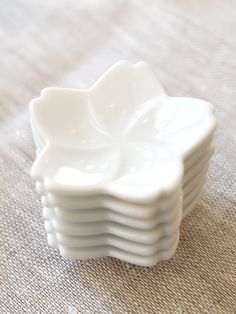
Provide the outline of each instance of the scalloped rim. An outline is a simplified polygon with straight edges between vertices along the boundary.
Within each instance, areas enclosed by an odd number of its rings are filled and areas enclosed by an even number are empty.
[[[183,165],[184,161],[191,152],[201,146],[205,139],[213,133],[217,126],[217,123],[213,113],[213,107],[209,102],[204,101],[206,105],[206,111],[211,119],[206,132],[199,139],[194,145],[187,150],[178,159],[179,167],[176,176],[171,185],[164,187],[164,186],[154,193],[150,194],[146,197],[142,197],[141,201],[151,202],[156,200],[163,195],[167,195],[177,188],[182,179],[183,175]],[[76,92],[85,96],[93,90],[97,88],[104,78],[105,78],[118,68],[118,67],[123,66],[128,66],[134,68],[140,66],[144,64],[149,67],[145,62],[140,62],[135,64],[131,64],[126,61],[119,61],[107,70],[90,88],[86,89],[77,89],[57,88],[51,87],[43,89],[39,98],[33,99],[30,103],[30,113],[32,118],[36,124],[37,130],[43,138],[45,138],[46,145],[40,155],[43,153],[44,149],[46,149],[50,142],[42,132],[38,130],[37,124],[35,121],[34,108],[33,108],[38,101],[43,99],[52,91],[54,92],[58,90],[63,91],[65,90],[68,91]],[[85,195],[104,194],[112,195],[119,198],[123,196],[113,191],[109,187],[109,183],[104,184],[100,184],[97,186],[91,186],[88,188],[57,185],[48,177],[44,177],[43,182],[42,182],[46,190],[53,193],[54,192],[64,193],[68,195],[68,196],[76,194],[77,195]],[[31,175],[35,180],[39,179],[34,177],[34,167],[37,162],[38,157],[32,167]],[[138,195],[134,197],[128,197],[126,201],[137,201]],[[165,93],[160,83],[160,88],[163,96],[168,97]]]

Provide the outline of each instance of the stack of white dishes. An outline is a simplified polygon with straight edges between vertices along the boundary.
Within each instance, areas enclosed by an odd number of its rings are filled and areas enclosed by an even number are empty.
[[[211,105],[204,101],[197,99],[167,96],[159,82],[146,63],[129,64],[125,61],[121,61],[108,70],[91,89],[85,90],[54,88],[44,89],[39,98],[32,100],[30,107],[32,130],[37,149],[37,157],[32,167],[32,176],[36,183],[36,188],[42,199],[48,245],[59,250],[63,257],[83,259],[112,256],[131,263],[147,266],[154,266],[158,261],[171,258],[174,254],[179,240],[179,232],[181,221],[193,208],[200,199],[211,157],[213,153],[212,139],[216,124]]]

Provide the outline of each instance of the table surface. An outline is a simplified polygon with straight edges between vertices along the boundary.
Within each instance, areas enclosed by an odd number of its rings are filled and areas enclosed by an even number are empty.
[[[202,0],[114,1],[15,0],[1,2],[0,7],[0,199],[0,313],[73,313],[228,313],[236,313],[236,279],[235,275],[236,255],[236,213],[236,136],[235,132],[236,116],[236,11],[235,0]],[[138,267],[112,258],[84,261],[70,261],[60,257],[58,253],[47,246],[41,213],[41,206],[29,173],[36,153],[30,130],[28,106],[29,100],[39,95],[41,89],[48,86],[79,87],[89,87],[110,65],[121,59],[127,59],[132,62],[144,60],[150,63],[170,95],[196,97],[208,100],[214,104],[219,122],[219,126],[215,140],[217,149],[211,164],[205,195],[192,213],[183,221],[179,246],[173,259],[151,268]]]

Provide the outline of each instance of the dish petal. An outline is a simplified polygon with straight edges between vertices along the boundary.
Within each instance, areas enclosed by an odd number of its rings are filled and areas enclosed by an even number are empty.
[[[32,177],[36,180],[43,182],[45,189],[50,192],[57,192],[68,195],[68,191],[72,193],[89,193],[101,193],[105,183],[110,181],[116,174],[119,168],[120,160],[120,153],[119,149],[110,146],[94,149],[87,150],[77,149],[71,149],[48,144],[46,146],[34,163],[31,171]]]
[[[141,200],[144,202],[151,202],[158,198],[162,193],[166,194],[170,193],[180,185],[181,183],[183,172],[183,161],[176,156],[170,154],[164,147],[160,147],[146,143],[141,143],[138,145],[131,144],[121,151],[122,159],[120,163],[120,168],[117,174],[117,179],[110,183],[107,188],[110,194],[132,202],[134,201]]]
[[[42,92],[40,97],[33,100],[30,104],[31,117],[35,126],[35,130],[38,129],[44,141],[48,140],[57,145],[62,145],[69,148],[74,147],[86,148],[91,147],[101,147],[106,141],[106,135],[103,129],[97,125],[90,115],[89,108],[88,92],[86,91],[58,88],[45,88]]]
[[[116,137],[122,135],[127,128],[135,111],[139,108],[139,106],[147,102],[164,94],[164,91],[156,77],[146,63],[142,62],[133,65],[123,61],[116,64],[104,74],[98,82],[94,86],[91,94],[90,105],[99,125],[102,125],[109,134]]]
[[[216,121],[213,115],[211,104],[202,100],[193,98],[177,97],[166,97],[162,99],[164,104],[162,109],[157,116],[156,123],[157,138],[171,145],[177,149],[183,158],[196,146],[215,130],[216,126]]]

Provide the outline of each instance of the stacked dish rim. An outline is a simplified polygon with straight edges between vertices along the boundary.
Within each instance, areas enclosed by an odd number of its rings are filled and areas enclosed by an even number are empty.
[[[161,260],[169,259],[174,255],[179,239],[179,230],[182,219],[191,211],[200,199],[208,170],[209,162],[214,150],[212,140],[216,125],[210,104],[201,100],[178,97],[168,97],[146,63],[140,63],[133,65],[123,61],[110,68],[91,89],[86,92],[79,90],[52,88],[43,90],[41,96],[30,103],[32,133],[37,149],[37,157],[32,169],[32,176],[36,183],[36,190],[41,195],[48,243],[52,247],[58,249],[63,257],[83,259],[112,256],[131,263],[151,267]],[[145,99],[144,104],[131,107],[131,113],[136,117],[130,122],[134,131],[135,144],[126,144],[125,149],[134,146],[139,153],[137,158],[134,154],[126,153],[122,166],[125,170],[123,175],[91,185],[83,183],[101,168],[99,157],[95,157],[94,169],[88,171],[78,162],[82,160],[86,163],[86,158],[81,159],[82,150],[77,151],[77,143],[71,148],[67,143],[71,141],[71,131],[81,134],[81,120],[72,118],[82,110],[81,97],[85,98],[95,90],[98,94],[95,99],[98,103],[107,97],[97,92],[107,85],[115,87],[122,85],[125,94],[138,93],[137,86],[141,87],[139,93],[140,100]],[[164,115],[163,122],[167,122],[166,133],[156,140],[158,125],[162,120],[155,119],[151,129],[138,121],[147,119],[151,123],[155,114]],[[177,127],[172,130],[172,126],[165,114],[171,115],[175,110],[186,111],[186,119],[191,118],[195,122],[188,124],[184,119],[172,118]],[[154,150],[154,161],[144,159],[138,160],[142,153],[140,146],[150,155]],[[147,132],[145,141],[137,144],[136,135]],[[116,106],[122,106],[117,95],[118,99],[110,97]],[[137,169],[133,172],[132,161],[136,158]],[[60,115],[59,121],[53,120],[53,112]],[[71,109],[69,113],[64,111],[65,118],[63,122],[63,112],[66,108]],[[187,136],[182,132],[181,127],[191,134]],[[72,107],[64,101],[69,99],[73,103]],[[152,152],[153,142],[149,143],[151,135],[155,145]],[[172,141],[165,147],[169,135]],[[100,119],[95,125],[102,128]],[[59,177],[62,168],[68,169]],[[165,149],[159,148],[161,139]],[[93,152],[101,152],[94,145]],[[136,79],[136,90],[131,86]],[[111,168],[116,168],[116,163],[110,163]],[[79,181],[74,180],[79,170]],[[143,166],[148,160],[150,168]],[[109,110],[107,120],[112,117]],[[103,93],[110,93],[104,88]],[[88,153],[88,160],[93,154]]]

